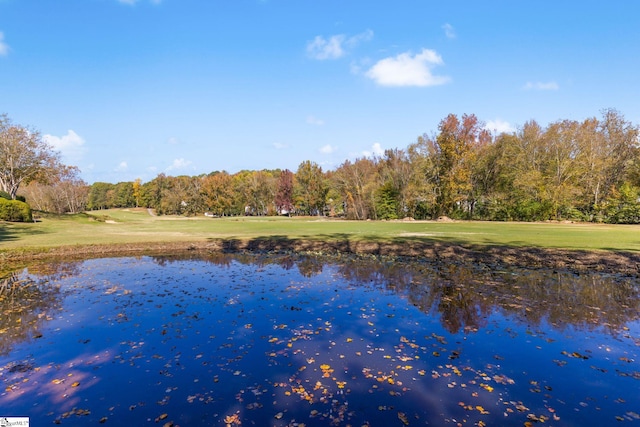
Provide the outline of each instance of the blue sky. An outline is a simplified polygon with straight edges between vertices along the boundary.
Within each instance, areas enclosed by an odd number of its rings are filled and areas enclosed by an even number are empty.
[[[375,154],[387,148],[405,148],[424,133],[436,133],[439,121],[449,114],[474,114],[492,130],[512,130],[532,119],[543,125],[562,119],[580,120],[599,115],[604,108],[617,108],[629,122],[640,123],[640,24],[640,1],[498,1],[198,0],[0,0],[0,113],[6,113],[15,122],[35,128],[62,153],[65,162],[79,167],[86,182],[149,181],[160,173],[195,175],[223,169],[233,173],[243,169],[286,168],[295,171],[302,160],[311,160],[330,170],[345,160]]]

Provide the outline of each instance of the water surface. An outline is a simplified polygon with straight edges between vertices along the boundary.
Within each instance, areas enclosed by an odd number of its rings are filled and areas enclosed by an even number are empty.
[[[636,278],[531,270],[497,270],[461,265],[439,266],[359,259],[216,254],[206,258],[149,257],[100,259],[31,267],[0,281],[0,380],[0,416],[29,416],[33,425],[68,425],[257,426],[522,425],[535,424],[573,426],[640,423],[640,320],[640,289]]]

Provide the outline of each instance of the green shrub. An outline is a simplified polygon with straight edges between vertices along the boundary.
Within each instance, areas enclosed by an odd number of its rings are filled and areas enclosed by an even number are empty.
[[[606,221],[610,223],[619,224],[636,224],[640,223],[640,205],[639,201],[640,193],[640,189],[634,187],[627,183],[623,183],[619,188],[615,188],[605,202]]]
[[[0,198],[2,198],[8,200],[12,200],[11,195],[8,193],[4,191],[0,190]],[[26,203],[26,199],[24,196],[18,195],[16,196],[16,200],[18,200]]]
[[[30,206],[24,202],[17,200],[10,200],[0,197],[0,220],[15,222],[30,222],[33,220]]]

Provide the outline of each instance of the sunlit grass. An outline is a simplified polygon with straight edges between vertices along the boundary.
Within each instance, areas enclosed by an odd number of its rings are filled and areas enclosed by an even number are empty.
[[[507,246],[619,251],[640,251],[640,226],[585,224],[474,222],[388,221],[347,221],[313,217],[234,217],[222,218],[162,216],[153,216],[145,209],[99,210],[85,214],[54,216],[45,216],[36,223],[4,223],[0,225],[0,251],[92,244],[133,244],[165,242],[202,241],[213,239],[247,239],[271,237],[288,239],[397,242],[433,242],[454,243],[467,246]]]

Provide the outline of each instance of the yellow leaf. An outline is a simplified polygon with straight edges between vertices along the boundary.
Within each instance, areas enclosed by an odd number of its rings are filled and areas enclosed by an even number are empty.
[[[398,417],[403,424],[405,425],[409,425],[409,422],[407,416],[402,412],[398,412]]]
[[[494,388],[486,384],[482,383],[479,385],[486,390],[490,392],[491,392],[495,389]]]

